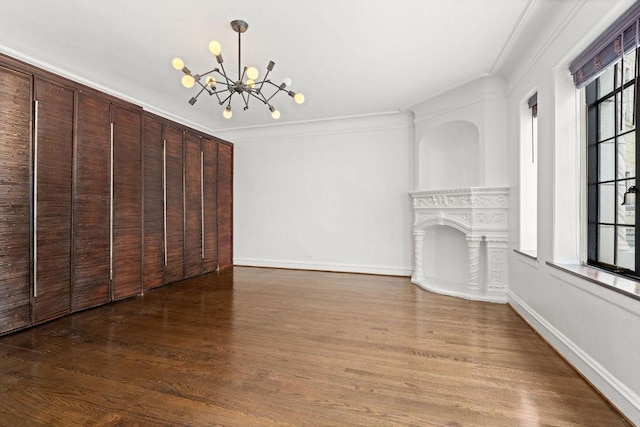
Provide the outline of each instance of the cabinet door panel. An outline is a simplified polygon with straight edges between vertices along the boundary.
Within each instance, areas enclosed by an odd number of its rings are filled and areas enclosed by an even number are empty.
[[[30,182],[31,80],[30,76],[0,67],[0,333],[28,326],[30,322],[30,200],[31,190]]]
[[[143,188],[144,196],[144,221],[143,270],[143,284],[144,290],[164,284],[164,228],[163,153],[162,124],[146,117],[143,120],[143,144],[144,184]]]
[[[204,138],[201,142],[204,159],[204,174],[203,178],[204,184],[203,188],[204,212],[204,251],[203,270],[206,272],[216,270],[218,261],[217,248],[217,147],[217,143],[209,139]]]
[[[202,272],[202,236],[201,232],[203,215],[202,217],[201,178],[201,159],[200,138],[187,132],[185,135],[184,150],[185,156],[184,160],[185,190],[185,231],[184,235],[185,267],[185,277],[190,277],[198,275]]]
[[[232,240],[233,226],[233,147],[229,145],[220,143],[218,147],[218,250],[218,261],[220,270],[233,265],[233,244]]]
[[[74,229],[74,274],[72,298],[73,311],[102,304],[109,301],[110,197],[110,103],[106,101],[80,93],[78,99],[77,142],[75,166]]]
[[[183,135],[181,131],[170,127],[164,127],[164,139],[166,143],[166,169],[167,217],[167,236],[167,264],[165,270],[165,279],[167,283],[184,279],[184,211],[183,188]]]
[[[34,321],[39,322],[70,312],[71,262],[71,230],[73,127],[74,119],[74,92],[62,86],[35,78],[35,98],[38,103],[36,122],[37,142],[37,164],[34,168],[37,190],[37,200],[36,223],[37,237],[34,258],[37,258],[35,282],[37,295],[34,299]]]
[[[113,210],[112,285],[113,299],[120,299],[139,294],[142,290],[141,277],[142,248],[141,169],[141,114],[136,112],[112,105],[113,137]]]

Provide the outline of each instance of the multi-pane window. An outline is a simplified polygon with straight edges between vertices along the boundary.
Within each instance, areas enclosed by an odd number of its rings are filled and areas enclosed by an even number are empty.
[[[634,197],[630,197],[629,189],[635,190],[638,160],[636,124],[637,120],[636,89],[638,78],[638,51],[634,48],[627,52],[618,60],[603,70],[595,80],[586,86],[588,150],[587,154],[588,166],[588,263],[619,273],[640,277],[640,264],[636,247],[636,238],[639,221]]]

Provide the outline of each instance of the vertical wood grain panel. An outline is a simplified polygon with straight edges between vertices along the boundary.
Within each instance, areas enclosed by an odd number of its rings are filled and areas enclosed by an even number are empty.
[[[202,272],[202,240],[201,227],[202,223],[201,182],[201,157],[200,138],[192,134],[187,132],[185,136],[184,150],[185,156],[184,162],[185,184],[185,231],[184,236],[185,268],[185,277],[190,277],[198,275]]]
[[[78,96],[77,143],[75,165],[74,232],[74,274],[72,298],[72,307],[74,311],[102,304],[109,301],[109,236],[110,160],[110,102],[80,92]]]
[[[233,265],[233,240],[232,236],[233,232],[233,147],[226,144],[219,143],[218,148],[218,243],[218,262],[220,270]]]
[[[184,277],[184,215],[183,192],[183,136],[182,131],[171,127],[165,126],[163,131],[166,142],[167,168],[167,262],[165,270],[165,280],[167,283],[183,279]]]
[[[217,154],[218,146],[216,142],[210,139],[203,138],[201,143],[204,156],[204,221],[205,225],[204,230],[205,254],[203,262],[203,270],[207,272],[215,270],[218,262],[217,245]]]
[[[112,288],[113,298],[117,300],[138,294],[142,291],[141,279],[142,246],[141,155],[141,114],[112,104],[112,113],[114,145],[114,183],[113,242],[113,265]]]
[[[37,195],[37,248],[38,253],[37,274],[37,296],[34,300],[34,319],[37,323],[69,312],[71,307],[70,289],[71,285],[71,234],[73,133],[74,113],[74,92],[68,88],[36,78],[34,82],[35,86],[35,98],[38,102],[38,146]]]
[[[30,76],[0,67],[0,333],[30,325],[30,156],[31,84]]]
[[[143,269],[143,288],[146,289],[162,285],[164,281],[164,250],[163,175],[163,153],[162,124],[145,116],[143,122],[143,156],[144,184],[143,188],[144,212],[144,222]]]

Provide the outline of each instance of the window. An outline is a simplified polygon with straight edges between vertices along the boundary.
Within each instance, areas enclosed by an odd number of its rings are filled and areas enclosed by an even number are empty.
[[[528,99],[523,108],[521,127],[520,174],[520,251],[535,257],[537,254],[537,181],[538,177],[537,162],[537,128],[537,93]]]
[[[637,173],[637,162],[636,101],[635,90],[638,77],[637,70],[637,49],[632,49],[619,60],[605,69],[593,82],[586,86],[588,151],[587,151],[588,173],[588,247],[587,251],[588,263],[600,266],[613,271],[640,277],[640,263],[636,258],[636,233],[638,223],[635,202],[623,204],[625,196],[630,187],[635,186]]]
[[[640,221],[635,197],[627,197],[631,188],[635,189],[639,161],[638,152],[637,112],[638,62],[640,58],[640,2],[636,2],[580,55],[569,66],[577,89],[585,87],[587,135],[587,263],[629,276],[640,278],[640,254],[636,250],[636,238]]]

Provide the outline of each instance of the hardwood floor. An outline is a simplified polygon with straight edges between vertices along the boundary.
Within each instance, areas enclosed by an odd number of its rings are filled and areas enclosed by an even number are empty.
[[[461,300],[429,293],[410,284],[408,278],[236,267],[147,292],[145,296],[82,312],[0,339],[0,425],[109,425],[350,426],[624,426],[628,423],[507,306]]]

